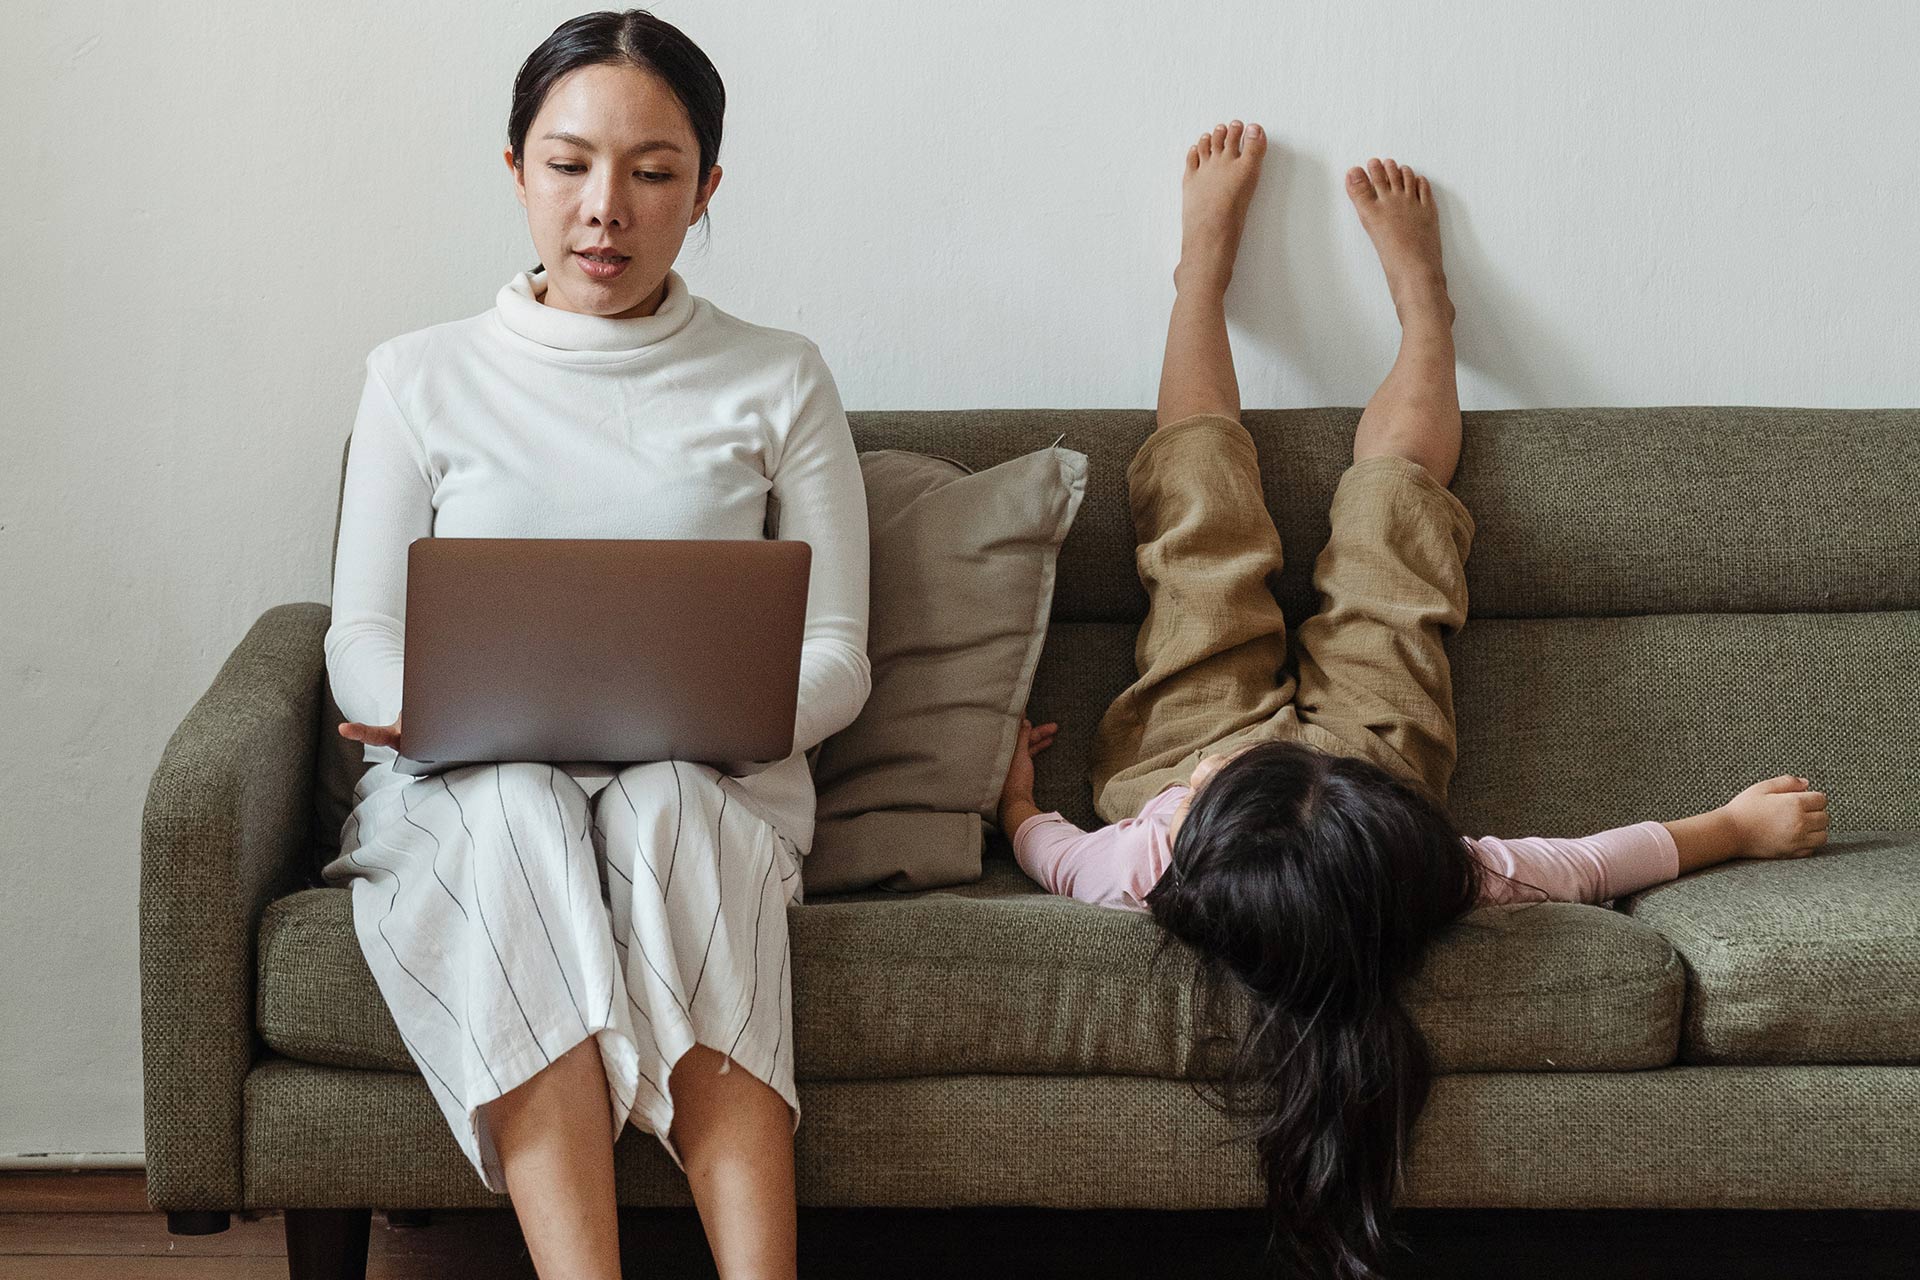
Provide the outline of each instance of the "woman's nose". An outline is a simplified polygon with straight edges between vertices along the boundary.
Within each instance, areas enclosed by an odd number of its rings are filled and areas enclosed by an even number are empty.
[[[588,184],[584,202],[584,212],[594,221],[606,226],[625,226],[629,220],[623,196],[616,181],[610,176],[603,176]]]

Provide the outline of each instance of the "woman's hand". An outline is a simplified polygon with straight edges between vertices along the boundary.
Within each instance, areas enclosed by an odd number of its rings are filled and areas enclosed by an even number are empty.
[[[1740,834],[1740,850],[1733,856],[1760,859],[1804,858],[1827,841],[1828,815],[1827,796],[1811,789],[1806,779],[1791,775],[1782,775],[1751,785],[1722,807]]]
[[[1005,814],[1010,804],[1018,802],[1032,805],[1034,780],[1033,756],[1051,745],[1058,727],[1057,721],[1034,727],[1024,717],[1020,723],[1020,732],[1001,795],[1000,812]]]
[[[391,726],[372,726],[355,722],[343,722],[338,727],[339,734],[343,737],[371,745],[397,749],[400,736],[402,718],[398,716]]]

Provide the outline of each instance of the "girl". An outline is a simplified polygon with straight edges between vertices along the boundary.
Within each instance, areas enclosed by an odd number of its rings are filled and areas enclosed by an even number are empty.
[[[1127,477],[1149,610],[1138,641],[1139,678],[1112,703],[1096,731],[1092,767],[1096,810],[1110,825],[1088,834],[1032,803],[1032,755],[1050,745],[1056,725],[1026,724],[1001,796],[1000,821],[1024,870],[1048,891],[1153,914],[1168,936],[1193,948],[1208,987],[1231,981],[1249,996],[1253,1017],[1226,1073],[1226,1094],[1257,1117],[1253,1134],[1279,1249],[1309,1275],[1376,1276],[1409,1136],[1429,1090],[1431,1060],[1399,993],[1434,941],[1475,906],[1520,899],[1603,902],[1729,858],[1805,857],[1827,839],[1826,797],[1792,775],[1759,781],[1710,814],[1636,824],[1577,839],[1463,839],[1444,808],[1456,751],[1445,637],[1463,625],[1472,516],[1448,488],[1459,455],[1461,424],[1434,195],[1428,181],[1390,159],[1349,170],[1345,189],[1379,255],[1404,333],[1397,361],[1359,420],[1352,458],[1332,498],[1330,539],[1314,568],[1322,609],[1298,629],[1298,677],[1287,674],[1285,620],[1268,587],[1281,571],[1281,544],[1263,498],[1253,441],[1242,426],[1222,302],[1266,143],[1261,127],[1233,122],[1202,136],[1185,158],[1183,240],[1154,432],[1134,457]]]
[[[369,762],[327,880],[352,886],[356,936],[408,1048],[461,1148],[488,1189],[509,1194],[540,1275],[619,1275],[612,1145],[628,1121],[654,1134],[686,1174],[721,1276],[795,1273],[793,1133],[797,1125],[786,906],[801,899],[800,858],[811,845],[815,799],[805,751],[852,721],[869,694],[867,510],[854,445],[833,382],[814,345],[798,335],[744,323],[691,294],[672,267],[690,225],[704,216],[721,178],[722,81],[706,56],[679,30],[641,11],[590,13],[559,26],[519,69],[503,153],[542,265],[509,279],[485,313],[400,336],[374,349],[350,449],[326,658],[333,691]],[[674,760],[626,766],[509,762],[460,768],[417,781],[392,769],[399,727],[407,544],[422,536],[762,538],[770,493],[781,505],[782,536],[813,546],[794,748],[786,760],[731,769]]]

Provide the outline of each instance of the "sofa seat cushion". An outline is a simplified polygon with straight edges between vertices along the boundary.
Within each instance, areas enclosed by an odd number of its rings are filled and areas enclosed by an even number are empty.
[[[1688,994],[1680,1060],[1696,1064],[1920,1064],[1920,831],[1835,834],[1813,857],[1781,861],[1745,860],[1724,863],[1625,899],[1621,909],[1668,939],[1685,960]]]
[[[800,1079],[839,1080],[966,1074],[1108,1074],[1195,1078],[1216,1074],[1197,1045],[1190,953],[1176,946],[1155,957],[1161,933],[1148,916],[1045,895],[1005,857],[988,857],[980,882],[914,894],[870,892],[812,899],[790,910],[797,1071]],[[1441,1072],[1509,1070],[1634,1070],[1671,1064],[1677,1047],[1684,990],[1681,962],[1664,938],[1618,912],[1578,903],[1481,908],[1463,921],[1434,949],[1408,996]],[[257,1024],[268,1046],[289,1058],[330,1065],[397,1070],[414,1069],[353,937],[349,889],[304,890],[272,903],[262,919],[258,947]],[[1230,999],[1228,1008],[1199,1020],[1207,1027],[1240,1024],[1245,1010]]]

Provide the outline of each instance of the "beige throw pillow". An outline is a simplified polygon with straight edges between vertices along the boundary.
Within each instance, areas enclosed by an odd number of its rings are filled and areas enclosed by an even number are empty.
[[[806,891],[826,893],[873,887],[913,890],[979,879],[984,824],[993,822],[1046,633],[1059,549],[1085,496],[1087,457],[1055,446],[974,473],[952,460],[898,449],[860,454],[869,512],[870,570],[869,654],[873,691],[856,720],[811,752],[818,802],[815,842],[803,865]]]

